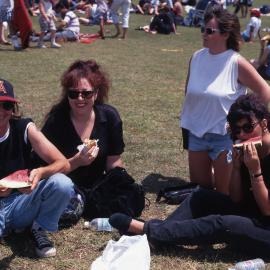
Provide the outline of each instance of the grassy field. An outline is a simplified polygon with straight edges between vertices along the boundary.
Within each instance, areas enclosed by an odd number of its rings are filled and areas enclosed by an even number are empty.
[[[150,17],[132,14],[130,20],[130,28],[127,40],[118,40],[109,38],[114,32],[114,26],[106,26],[108,38],[91,44],[71,43],[65,43],[60,50],[52,49],[41,50],[35,48],[33,43],[30,48],[22,52],[15,52],[9,47],[0,46],[0,77],[10,80],[14,84],[16,95],[21,101],[21,108],[25,116],[31,116],[37,124],[41,126],[44,115],[59,96],[60,90],[60,76],[75,59],[96,59],[109,74],[112,82],[109,103],[117,107],[124,123],[124,137],[126,145],[123,159],[129,173],[146,187],[148,197],[151,203],[143,213],[142,218],[147,219],[155,217],[164,218],[173,210],[172,206],[155,204],[156,192],[163,186],[176,183],[182,179],[189,180],[186,154],[181,148],[181,136],[178,124],[178,118],[183,100],[184,87],[189,59],[193,52],[201,47],[200,31],[196,28],[178,27],[179,35],[151,35],[133,29],[149,23]],[[4,240],[0,246],[0,269],[44,269],[48,270],[59,269],[81,270],[89,269],[91,262],[101,254],[109,239],[118,239],[119,235],[115,233],[96,233],[83,229],[83,220],[73,228],[64,230],[51,236],[56,245],[58,254],[54,259],[38,260],[33,251],[33,244],[26,235],[13,235]],[[152,251],[151,255],[151,269],[155,270],[164,269],[226,269],[237,261],[250,258],[224,245],[216,245],[204,247],[188,247],[160,252]],[[241,53],[247,58],[256,58],[259,51],[259,41],[243,46]],[[82,32],[96,33],[97,27],[82,27]],[[270,26],[270,17],[263,17],[263,26]],[[267,1],[255,0],[254,6],[259,6]],[[248,19],[240,19],[243,29]],[[38,30],[36,17],[33,24]]]

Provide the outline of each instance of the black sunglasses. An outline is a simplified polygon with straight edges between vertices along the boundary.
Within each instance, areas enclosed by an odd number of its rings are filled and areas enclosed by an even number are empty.
[[[68,92],[68,97],[71,99],[79,99],[77,98],[81,95],[83,99],[89,99],[93,97],[93,96],[96,92],[96,90],[91,90],[81,89],[80,91],[72,89],[71,88]]]
[[[219,29],[211,28],[207,27],[206,29],[203,25],[201,28],[201,33],[206,33],[207,35],[211,35],[215,33],[216,32],[220,32],[220,30]]]
[[[14,102],[10,102],[6,101],[7,102],[0,102],[0,104],[4,110],[9,111],[14,109],[15,105],[15,103]]]
[[[260,122],[255,122],[251,123],[246,123],[241,126],[235,126],[231,127],[232,133],[237,135],[241,133],[241,129],[242,130],[246,133],[251,133],[259,123]]]

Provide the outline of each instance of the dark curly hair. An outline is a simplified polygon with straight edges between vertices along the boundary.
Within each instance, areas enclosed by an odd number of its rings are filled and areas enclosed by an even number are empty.
[[[215,5],[208,7],[204,16],[204,23],[207,24],[214,17],[217,21],[218,25],[218,29],[219,29],[221,34],[228,33],[229,35],[228,39],[227,40],[227,49],[231,49],[238,52],[240,51],[240,45],[242,41],[242,39],[240,31],[240,25],[239,20],[237,16],[228,12],[227,10],[222,8],[222,6],[218,5]]]
[[[84,61],[82,60],[78,60],[73,63],[70,66],[63,74],[61,78],[62,92],[60,99],[51,109],[45,118],[45,122],[49,116],[58,112],[66,114],[69,113],[70,109],[68,98],[68,90],[71,88],[77,88],[80,80],[84,78],[89,82],[94,89],[98,91],[97,94],[97,98],[94,104],[101,104],[105,103],[108,99],[108,95],[110,84],[107,74],[101,69],[100,65],[97,64],[95,60],[88,60]]]
[[[237,134],[233,134],[233,128],[236,124],[238,122],[243,119],[247,119],[251,124],[253,120],[252,118],[254,117],[260,121],[264,119],[266,119],[268,123],[268,130],[270,130],[270,114],[268,110],[267,106],[257,95],[253,94],[248,94],[246,95],[240,96],[232,105],[227,116],[227,120],[231,131],[231,136],[233,140],[237,140]]]

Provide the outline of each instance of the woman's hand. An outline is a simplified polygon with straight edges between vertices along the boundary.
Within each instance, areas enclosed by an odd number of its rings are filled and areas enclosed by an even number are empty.
[[[11,194],[12,189],[11,188],[7,188],[2,186],[0,186],[0,197],[5,197],[9,196],[10,192]]]
[[[95,159],[97,156],[99,151],[99,147],[95,146],[93,146],[87,151],[81,150],[83,151],[78,152],[74,157],[78,166],[78,167],[83,166],[87,166],[91,164]]]
[[[239,170],[241,166],[241,164],[243,161],[243,156],[241,154],[240,150],[233,148],[232,155],[233,165],[233,169],[235,169]]]
[[[251,175],[261,173],[261,169],[260,162],[256,148],[254,144],[253,143],[243,144],[243,158],[244,162],[250,173]]]

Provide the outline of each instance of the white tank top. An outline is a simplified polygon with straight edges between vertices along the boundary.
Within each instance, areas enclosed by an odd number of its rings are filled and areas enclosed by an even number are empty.
[[[232,50],[228,50],[222,53],[216,55],[210,54],[208,49],[204,48],[194,53],[190,65],[190,75],[187,87],[187,91],[180,119],[180,126],[189,130],[198,137],[202,137],[206,133],[213,133],[223,135],[227,134],[226,127],[226,117],[233,102],[241,95],[246,94],[246,88],[238,82],[238,60],[239,54]]]

